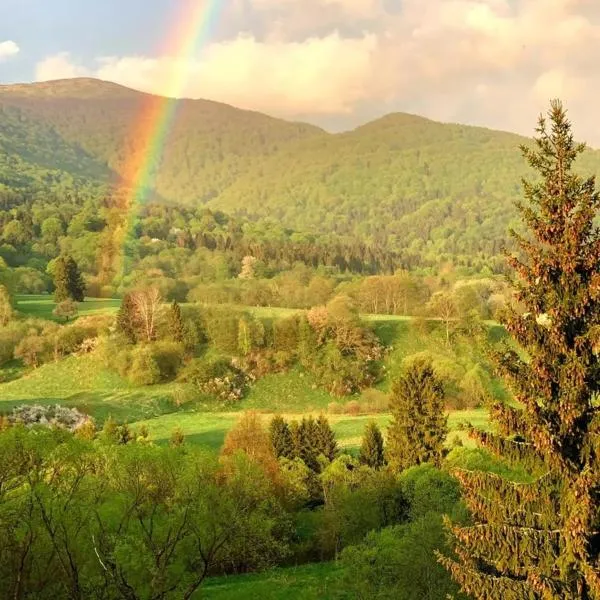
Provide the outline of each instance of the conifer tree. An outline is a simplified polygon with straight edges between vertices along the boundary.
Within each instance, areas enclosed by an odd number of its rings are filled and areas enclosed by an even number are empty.
[[[269,430],[269,434],[273,450],[277,458],[283,457],[292,459],[294,456],[294,450],[292,436],[289,425],[279,414],[273,417],[270,423]]]
[[[384,442],[382,434],[376,422],[370,421],[365,428],[359,455],[359,460],[361,464],[366,465],[372,468],[377,469],[381,468],[385,463],[384,450]]]
[[[321,413],[315,423],[315,438],[313,445],[317,454],[321,454],[326,457],[329,461],[333,461],[337,455],[338,449],[336,438],[327,418]]]
[[[171,305],[168,316],[168,325],[170,336],[174,341],[182,343],[185,338],[185,326],[179,304],[174,300]]]
[[[407,369],[405,373],[393,382],[390,404],[393,419],[388,429],[387,460],[391,469],[395,472],[399,472],[409,467],[426,462],[441,463],[444,442],[448,432],[447,417],[444,408],[444,390],[442,382],[436,375],[430,361],[420,359],[414,361]]]
[[[83,302],[85,294],[85,282],[76,262],[70,255],[61,255],[55,262],[53,269],[53,276],[55,288],[54,298],[56,303],[64,302],[64,300],[71,299],[77,302]]]
[[[123,298],[116,319],[116,329],[126,337],[130,342],[136,344],[138,337],[138,329],[139,325],[134,301],[132,293],[126,293]]]
[[[600,515],[599,410],[600,374],[598,335],[600,328],[600,234],[594,223],[600,204],[593,177],[584,179],[572,171],[573,162],[585,147],[574,142],[569,121],[561,104],[554,100],[549,111],[550,129],[541,116],[533,149],[521,147],[525,157],[541,178],[535,182],[523,181],[525,200],[517,205],[528,231],[520,235],[513,232],[519,253],[508,258],[517,275],[517,298],[526,308],[524,315],[509,307],[504,318],[505,326],[524,352],[519,354],[508,345],[495,353],[497,366],[513,390],[518,406],[496,405],[491,412],[497,428],[495,434],[470,430],[484,446],[506,460],[526,467],[531,479],[526,483],[517,484],[484,472],[457,472],[474,522],[468,526],[452,526],[457,558],[439,557],[463,590],[476,599],[596,600],[600,598]]]

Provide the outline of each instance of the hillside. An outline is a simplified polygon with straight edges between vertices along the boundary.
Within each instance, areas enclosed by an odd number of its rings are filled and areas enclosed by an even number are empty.
[[[201,100],[184,100],[179,102],[164,154],[153,167],[157,171],[156,190],[160,196],[170,200],[191,203],[204,202],[221,192],[241,174],[254,168],[262,158],[277,151],[281,145],[298,138],[322,135],[322,131],[313,126],[289,123],[257,113],[241,110],[219,103]],[[18,110],[22,127],[13,131],[14,136],[26,135],[33,130],[43,131],[48,127],[68,146],[76,146],[81,152],[93,157],[114,173],[124,176],[131,155],[144,150],[137,135],[138,131],[146,131],[151,124],[143,122],[148,116],[148,108],[158,98],[110,83],[87,79],[76,79],[37,84],[0,86],[0,108],[5,111]],[[60,167],[70,171],[70,161],[62,161]]]
[[[517,147],[529,140],[514,134],[455,124],[444,124],[402,113],[391,114],[347,133],[329,134],[313,126],[289,122],[206,100],[181,100],[162,157],[156,156],[155,198],[196,207],[204,205],[245,221],[266,219],[296,231],[347,236],[400,253],[405,267],[438,266],[448,261],[467,266],[501,269],[500,250],[514,214],[513,202],[519,195],[519,178],[530,173]],[[126,175],[126,166],[132,155],[145,150],[135,132],[144,129],[149,104],[170,101],[90,78],[36,84],[0,86],[0,183],[10,188],[43,187],[50,181],[66,187],[116,182]],[[596,172],[600,166],[600,152],[589,150],[579,165],[583,172]]]

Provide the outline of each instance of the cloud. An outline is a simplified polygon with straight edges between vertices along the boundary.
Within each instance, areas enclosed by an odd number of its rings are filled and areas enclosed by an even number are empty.
[[[144,91],[185,96],[210,98],[239,106],[289,116],[299,113],[328,114],[348,113],[355,103],[369,97],[368,86],[372,68],[371,55],[377,45],[375,36],[366,34],[357,39],[344,39],[336,31],[322,38],[317,37],[291,43],[273,41],[261,42],[249,35],[241,35],[235,39],[210,45],[205,50],[202,57],[196,60],[184,60],[168,57],[154,59],[142,57],[101,57],[94,69],[85,69],[72,63],[68,55],[62,54],[48,58],[38,65],[36,75],[38,80],[58,79],[84,75],[122,83]],[[182,87],[176,85],[177,81],[187,81]]]
[[[8,40],[0,43],[0,62],[11,58],[19,53],[20,49],[18,45],[14,41]]]
[[[193,61],[172,57],[119,56],[102,58],[84,67],[64,54],[48,58],[38,66],[37,79],[91,75],[152,92],[209,98],[286,117],[310,118],[326,125],[342,116],[344,121],[358,123],[364,118],[394,110],[413,112],[441,120],[458,121],[529,133],[550,98],[559,96],[567,103],[574,121],[587,139],[600,145],[600,125],[596,125],[592,98],[600,95],[600,74],[597,70],[600,36],[600,3],[588,0],[389,0],[245,0],[252,10],[245,33],[207,45]],[[172,82],[184,81],[186,85],[178,86]]]
[[[92,74],[91,70],[74,63],[69,53],[63,52],[46,58],[37,64],[35,75],[37,81],[46,81],[88,76]]]

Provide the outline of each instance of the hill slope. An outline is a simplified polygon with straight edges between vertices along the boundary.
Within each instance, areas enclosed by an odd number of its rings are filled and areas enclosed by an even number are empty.
[[[513,214],[513,201],[519,194],[519,178],[530,173],[517,148],[528,139],[513,134],[454,124],[443,124],[412,115],[392,114],[346,133],[331,135],[311,125],[292,123],[215,102],[200,100],[180,100],[164,151],[155,163],[157,195],[167,200],[194,205],[201,204],[252,220],[266,217],[296,230],[356,236],[401,252],[407,264],[439,264],[448,260],[462,264],[482,263],[498,255]],[[109,83],[88,79],[79,79],[27,85],[0,86],[0,182],[7,183],[8,161],[23,160],[29,172],[35,168],[59,170],[57,177],[77,177],[96,182],[110,182],[123,175],[130,156],[144,150],[135,132],[144,128],[148,105],[162,100]],[[600,166],[600,151],[587,151],[580,164],[582,172],[596,172]]]

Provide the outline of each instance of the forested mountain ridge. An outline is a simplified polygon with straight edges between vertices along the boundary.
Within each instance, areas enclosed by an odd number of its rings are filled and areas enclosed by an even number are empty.
[[[153,199],[222,211],[243,221],[270,221],[298,232],[343,235],[398,252],[406,268],[435,266],[447,262],[479,269],[485,264],[495,271],[501,268],[500,250],[514,215],[513,202],[520,194],[519,178],[529,173],[517,147],[529,140],[514,134],[455,124],[444,124],[413,115],[396,112],[345,133],[331,134],[311,125],[290,122],[211,101],[180,100],[161,156],[158,152],[150,168],[156,173]],[[131,157],[148,149],[138,133],[150,127],[148,105],[161,99],[111,83],[90,79],[77,79],[0,87],[0,191],[16,190],[83,189],[122,186]],[[588,174],[599,171],[600,152],[591,150],[582,157],[580,169]]]

